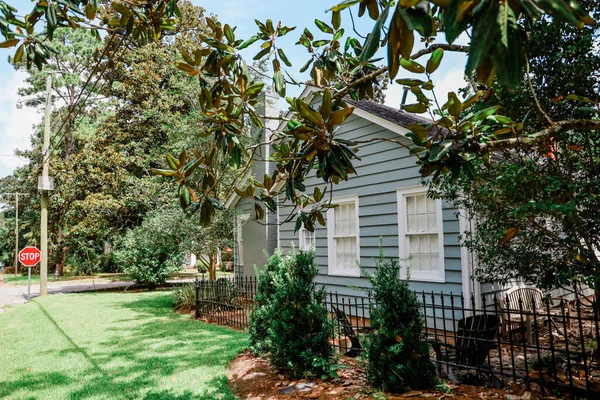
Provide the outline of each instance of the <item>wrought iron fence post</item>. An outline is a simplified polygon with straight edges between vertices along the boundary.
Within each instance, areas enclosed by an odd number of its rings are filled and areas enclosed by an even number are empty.
[[[195,319],[199,319],[200,315],[199,304],[200,304],[199,295],[200,283],[197,277],[194,281],[195,291]]]

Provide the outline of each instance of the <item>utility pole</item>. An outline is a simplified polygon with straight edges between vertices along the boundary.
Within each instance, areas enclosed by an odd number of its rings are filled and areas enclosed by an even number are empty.
[[[38,184],[38,189],[42,190],[41,197],[41,215],[40,234],[41,254],[40,277],[40,296],[47,295],[48,252],[48,191],[53,189],[53,180],[48,176],[49,170],[49,156],[50,133],[51,101],[52,79],[52,74],[48,73],[46,84],[46,105],[44,122],[45,124],[44,129],[43,154],[43,164],[42,175],[39,179]]]

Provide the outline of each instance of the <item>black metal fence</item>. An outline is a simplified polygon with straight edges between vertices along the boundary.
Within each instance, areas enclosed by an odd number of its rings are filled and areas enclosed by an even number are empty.
[[[504,296],[500,295],[478,301],[472,296],[468,301],[462,295],[419,292],[415,293],[420,301],[425,325],[424,333],[431,344],[432,356],[435,360],[440,376],[454,380],[498,384],[514,382],[531,386],[536,385],[542,390],[596,397],[600,395],[600,328],[595,300],[577,295],[574,300],[547,298],[535,289],[523,288]],[[257,283],[255,278],[238,278],[213,281],[196,281],[196,318],[242,330],[248,327],[248,313],[254,305]],[[336,292],[326,292],[325,304],[330,312],[335,332],[330,344],[340,353],[356,357],[363,351],[366,335],[373,331],[370,319],[371,312],[376,305],[366,292],[364,296],[343,295]]]

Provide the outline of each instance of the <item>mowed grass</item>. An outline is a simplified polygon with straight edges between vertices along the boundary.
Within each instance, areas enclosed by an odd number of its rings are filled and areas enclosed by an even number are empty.
[[[18,276],[10,275],[4,275],[3,278],[4,282],[7,283],[15,285],[27,285],[28,281],[28,277],[27,276],[17,275]],[[40,280],[40,279],[39,275],[32,275],[31,280],[32,284],[39,284]]]
[[[0,398],[19,399],[234,399],[227,386],[226,369],[229,361],[248,345],[246,335],[229,329],[210,325],[173,313],[171,293],[95,293],[56,295],[35,299],[31,303],[11,309],[0,315]]]

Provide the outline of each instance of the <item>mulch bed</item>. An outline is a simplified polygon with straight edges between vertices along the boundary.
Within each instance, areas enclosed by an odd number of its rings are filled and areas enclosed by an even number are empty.
[[[402,394],[383,394],[369,386],[363,366],[354,358],[342,357],[339,362],[347,367],[337,372],[340,378],[329,380],[291,380],[281,373],[265,359],[259,358],[248,352],[241,354],[230,363],[228,374],[229,386],[235,395],[244,400],[314,399],[327,400],[369,399],[380,400],[385,399],[392,400],[412,398],[449,399],[501,399],[520,400],[541,399],[517,385],[506,389],[492,389],[466,385],[458,385],[447,382],[446,387],[448,391],[433,390],[429,391],[412,391]]]

